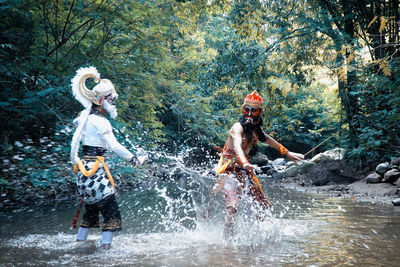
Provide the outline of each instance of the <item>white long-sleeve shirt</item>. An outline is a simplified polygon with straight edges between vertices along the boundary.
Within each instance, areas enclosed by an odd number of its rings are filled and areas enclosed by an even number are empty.
[[[83,129],[82,136],[82,144],[90,146],[101,147],[108,149],[114,152],[119,156],[128,161],[132,159],[133,154],[118,142],[113,133],[111,124],[107,119],[101,116],[94,114],[90,114],[85,125]],[[75,123],[79,124],[79,118],[77,118]]]

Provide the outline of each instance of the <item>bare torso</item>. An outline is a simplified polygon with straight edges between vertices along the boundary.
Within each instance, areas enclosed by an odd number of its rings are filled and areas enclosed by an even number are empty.
[[[224,148],[224,153],[232,153],[232,151],[243,164],[247,158],[247,156],[252,147],[256,144],[258,140],[257,136],[253,130],[253,135],[251,139],[248,138],[245,133],[243,128],[239,122],[236,122],[232,127],[229,132],[229,135]]]

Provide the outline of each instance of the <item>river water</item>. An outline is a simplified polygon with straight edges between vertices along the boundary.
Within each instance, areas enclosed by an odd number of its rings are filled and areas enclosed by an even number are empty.
[[[227,240],[223,235],[225,206],[221,195],[210,194],[213,183],[213,178],[199,172],[193,173],[186,179],[152,182],[127,192],[120,192],[117,197],[120,204],[123,221],[123,230],[115,235],[111,249],[107,251],[100,249],[101,229],[91,229],[87,242],[75,242],[76,232],[71,226],[77,203],[55,203],[51,205],[26,207],[6,213],[0,213],[0,266],[400,266],[400,209],[395,207],[373,205],[319,195],[303,193],[268,187],[268,180],[259,176],[265,192],[273,207],[265,220],[261,221],[256,219],[248,202],[244,200],[236,221],[235,236]]]

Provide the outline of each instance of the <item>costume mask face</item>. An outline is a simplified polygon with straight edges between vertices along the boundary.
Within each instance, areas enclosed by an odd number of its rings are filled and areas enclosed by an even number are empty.
[[[244,106],[243,107],[242,112],[244,116],[244,123],[247,124],[257,124],[259,120],[259,116],[261,115],[261,109],[257,107],[247,106],[248,105]]]
[[[112,105],[116,105],[116,103],[115,103],[118,97],[114,95],[114,96],[111,94],[107,96],[106,95],[105,100],[111,104]]]
[[[261,96],[256,92],[258,91],[254,91],[250,94],[245,97],[242,110],[243,116],[243,123],[246,124],[252,124],[254,125],[258,123],[262,114],[263,100]]]

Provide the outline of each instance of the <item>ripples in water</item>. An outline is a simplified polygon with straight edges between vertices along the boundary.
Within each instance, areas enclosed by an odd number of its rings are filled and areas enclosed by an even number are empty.
[[[270,188],[264,185],[265,190],[272,204],[270,215],[263,221],[256,220],[251,206],[244,200],[236,221],[235,238],[228,241],[223,238],[223,231],[225,207],[222,198],[208,193],[213,181],[204,180],[188,180],[177,184],[173,181],[137,189],[128,193],[121,193],[118,197],[121,208],[124,228],[122,232],[116,233],[111,250],[105,251],[100,248],[101,230],[92,228],[87,242],[75,242],[76,230],[69,227],[76,207],[67,203],[51,207],[35,207],[12,213],[0,215],[1,222],[0,231],[0,266],[105,266],[215,266],[396,266],[400,260],[398,249],[400,245],[400,210],[394,207],[373,206],[340,199]]]

